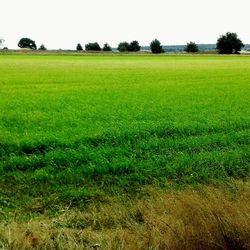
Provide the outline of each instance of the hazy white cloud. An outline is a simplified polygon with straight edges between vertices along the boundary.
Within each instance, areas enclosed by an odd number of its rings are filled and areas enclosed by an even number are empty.
[[[97,41],[101,45],[106,42],[113,46],[117,46],[118,42],[125,41],[137,40],[143,45],[148,45],[152,39],[157,38],[164,44],[184,44],[188,41],[194,41],[198,43],[215,43],[218,36],[223,33],[230,31],[236,32],[245,43],[250,43],[250,30],[249,26],[250,20],[249,12],[250,0],[238,0],[237,2],[229,0],[156,0],[152,1],[148,0],[128,0],[124,1],[118,0],[95,1],[85,0],[21,0],[0,0],[0,36],[6,40],[6,45],[10,48],[17,48],[17,44],[20,38],[25,37],[29,37],[37,42],[38,47],[43,42],[47,48],[75,49],[77,43],[79,42],[83,45],[88,42]]]

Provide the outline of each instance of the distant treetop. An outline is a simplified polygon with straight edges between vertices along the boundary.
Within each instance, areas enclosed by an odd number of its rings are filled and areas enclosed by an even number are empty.
[[[235,54],[239,53],[239,52],[244,45],[240,39],[239,39],[237,34],[235,33],[227,32],[226,34],[219,37],[217,41],[216,48],[217,48],[219,53],[222,54]]]
[[[82,51],[83,49],[80,43],[78,43],[76,47],[77,52],[78,51]]]
[[[199,51],[197,44],[194,42],[191,42],[187,43],[187,44],[184,50],[189,53],[194,53]]]
[[[120,44],[119,42],[118,49],[117,47],[118,51],[123,52],[128,52],[129,50],[129,43],[127,42],[121,42]]]
[[[108,51],[112,51],[112,50],[111,46],[107,43],[105,43],[102,50],[108,52]]]
[[[100,45],[96,42],[92,43],[89,43],[85,45],[85,49],[88,51],[101,51],[101,49]]]
[[[156,39],[154,40],[150,43],[150,46],[152,53],[163,53],[164,51],[161,44],[159,40]]]
[[[47,50],[45,46],[43,45],[45,44],[41,44],[41,45],[38,50]]]
[[[138,41],[135,40],[131,42],[129,46],[129,51],[135,52],[140,51],[141,47],[142,46],[140,46]]]
[[[35,50],[37,49],[37,47],[35,43],[35,41],[34,41],[29,38],[24,38],[20,39],[20,40],[18,44],[18,47],[23,48],[27,48]]]
[[[124,42],[119,43],[118,48],[119,51],[122,52],[135,52],[140,51],[141,47],[142,46],[140,46],[138,41],[134,40],[135,41],[130,42],[132,43]]]
[[[2,38],[0,38],[0,48],[5,45],[4,44],[5,40]]]

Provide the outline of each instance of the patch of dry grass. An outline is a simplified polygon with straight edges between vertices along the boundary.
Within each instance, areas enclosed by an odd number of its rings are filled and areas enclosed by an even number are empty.
[[[138,200],[112,200],[104,204],[93,204],[85,211],[81,211],[71,208],[67,209],[56,218],[37,217],[27,222],[13,221],[0,224],[0,249],[125,249],[223,249],[250,249],[250,183],[238,182],[231,187],[199,187],[196,191],[193,187],[180,191],[167,191],[148,189],[149,197]]]

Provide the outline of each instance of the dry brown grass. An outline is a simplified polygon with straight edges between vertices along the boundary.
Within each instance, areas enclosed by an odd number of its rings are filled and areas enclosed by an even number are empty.
[[[236,183],[232,188],[217,187],[203,187],[196,190],[190,188],[183,191],[178,191],[165,192],[153,189],[149,190],[150,196],[139,200],[128,200],[124,201],[113,200],[105,204],[98,204],[92,205],[85,212],[69,208],[56,218],[51,219],[43,217],[37,217],[27,222],[23,223],[13,220],[12,222],[0,224],[0,249],[101,249],[171,249],[250,249],[250,183]],[[95,248],[93,244],[100,244],[100,248]]]

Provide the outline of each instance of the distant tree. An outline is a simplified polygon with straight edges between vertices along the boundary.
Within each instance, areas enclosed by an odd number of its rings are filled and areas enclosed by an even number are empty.
[[[150,43],[150,46],[152,53],[163,53],[164,51],[159,40],[156,39],[154,40]]]
[[[77,52],[78,51],[82,51],[83,49],[80,43],[78,43],[76,47]]]
[[[8,50],[8,47],[4,47],[3,50]]]
[[[219,37],[217,41],[216,48],[217,48],[219,53],[222,54],[235,54],[239,53],[239,52],[244,45],[240,39],[239,39],[237,34],[235,33],[227,32],[226,34]]]
[[[122,52],[126,52],[130,50],[129,49],[130,46],[128,42],[123,42],[119,43],[118,47],[118,51]]]
[[[105,43],[102,50],[105,51],[112,51],[112,50],[111,46],[107,43]]]
[[[41,47],[40,45],[39,50],[47,50],[45,46],[43,45],[45,44],[41,44]]]
[[[18,47],[23,48],[29,48],[35,50],[37,49],[37,47],[35,43],[36,42],[28,38],[24,38],[20,39],[20,40],[18,44]]]
[[[4,44],[5,40],[2,38],[0,38],[0,48],[5,45]]]
[[[135,52],[140,51],[141,47],[139,44],[139,42],[135,40],[135,41],[130,42],[132,43],[124,42],[119,43],[118,48],[119,51],[122,52]]]
[[[100,45],[96,42],[94,43],[89,43],[85,45],[85,49],[88,51],[101,51],[101,49]]]
[[[192,53],[200,51],[199,50],[197,44],[194,42],[191,42],[187,43],[187,44],[184,50],[189,53]]]
[[[129,44],[129,49],[128,47],[129,51],[135,52],[140,51],[141,47],[142,46],[140,46],[138,41],[135,40],[133,41]]]

